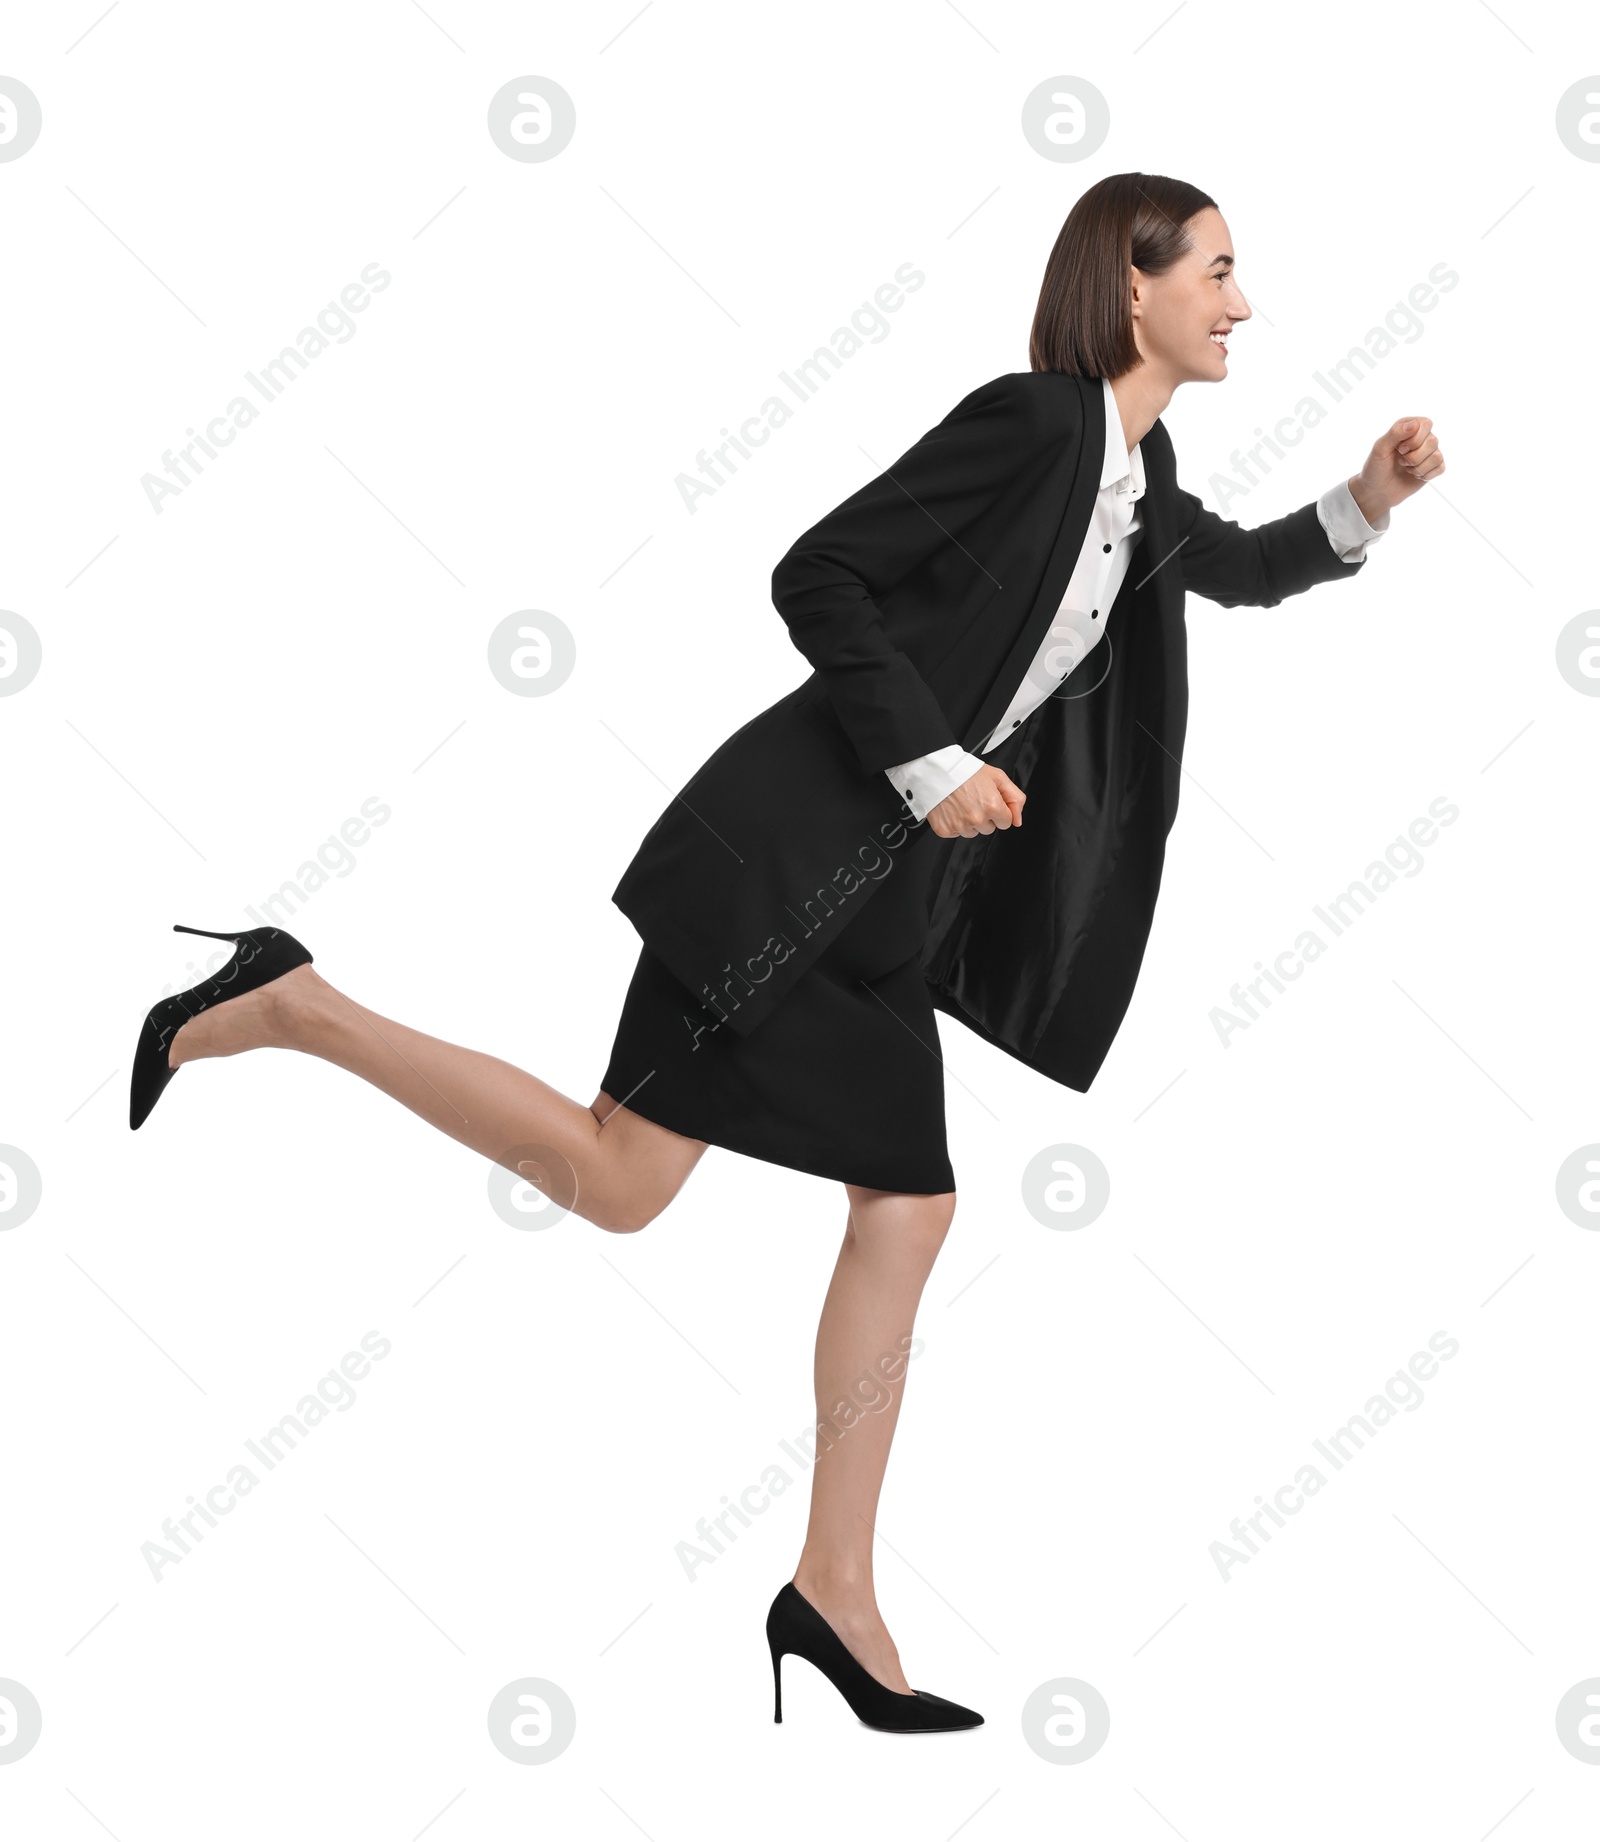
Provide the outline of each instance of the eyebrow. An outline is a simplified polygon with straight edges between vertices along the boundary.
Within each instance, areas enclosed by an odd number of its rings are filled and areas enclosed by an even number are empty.
[[[1233,264],[1235,259],[1232,255],[1222,254],[1213,257],[1206,266],[1209,267],[1214,266],[1218,263],[1222,263]]]

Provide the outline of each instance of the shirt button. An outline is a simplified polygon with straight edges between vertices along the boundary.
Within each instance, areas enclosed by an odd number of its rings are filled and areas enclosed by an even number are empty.
[[[1098,610],[1093,610],[1090,618],[1098,618]]]
[[[1103,552],[1110,552],[1113,546],[1109,543],[1105,543],[1103,546]]]
[[[1020,719],[1014,719],[1012,723],[1012,727],[1014,728],[1020,725]]]

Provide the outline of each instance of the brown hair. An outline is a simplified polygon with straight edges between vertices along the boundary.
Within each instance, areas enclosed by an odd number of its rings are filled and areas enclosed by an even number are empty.
[[[1142,362],[1134,338],[1131,308],[1131,266],[1155,275],[1166,273],[1191,246],[1186,221],[1216,201],[1194,186],[1170,177],[1135,172],[1109,175],[1095,183],[1077,201],[1062,226],[1048,260],[1029,340],[1030,369],[1094,378],[1116,378]]]

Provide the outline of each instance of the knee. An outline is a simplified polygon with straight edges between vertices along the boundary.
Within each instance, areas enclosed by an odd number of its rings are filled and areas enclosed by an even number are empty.
[[[936,1247],[942,1244],[953,1222],[957,1199],[954,1191],[942,1194],[923,1196],[915,1199],[921,1206],[916,1212],[916,1223],[919,1232]]]
[[[908,1229],[927,1241],[942,1243],[952,1224],[956,1205],[956,1193],[906,1195],[902,1200],[906,1206],[897,1225],[904,1231]]]
[[[881,1245],[886,1242],[895,1247],[916,1246],[928,1260],[938,1253],[953,1221],[957,1201],[956,1192],[934,1194],[851,1191],[851,1229],[858,1237],[866,1236]]]
[[[612,1200],[593,1200],[583,1213],[592,1224],[608,1232],[622,1234],[636,1233],[652,1223],[660,1213],[663,1205],[658,1198],[629,1197]]]

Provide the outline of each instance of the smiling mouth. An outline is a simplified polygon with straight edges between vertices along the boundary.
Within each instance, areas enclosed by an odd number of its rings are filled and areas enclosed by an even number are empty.
[[[1213,332],[1210,337],[1212,343],[1225,353],[1227,349],[1226,342],[1229,334]]]

